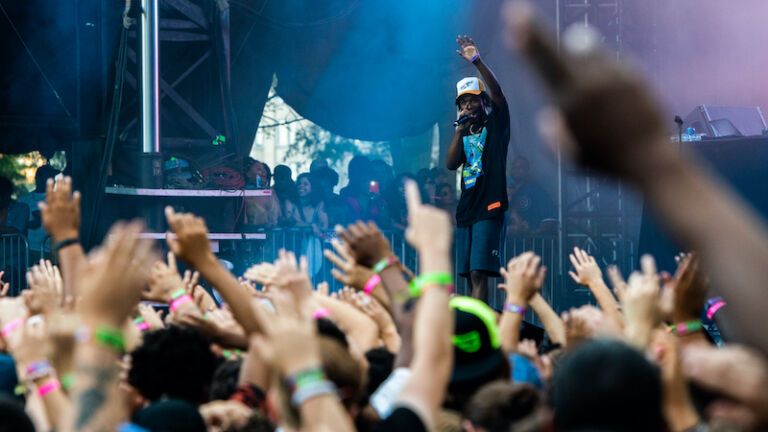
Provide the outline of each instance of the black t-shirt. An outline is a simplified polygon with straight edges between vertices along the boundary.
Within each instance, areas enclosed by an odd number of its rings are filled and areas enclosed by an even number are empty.
[[[380,422],[375,428],[375,432],[428,432],[422,420],[415,412],[408,408],[402,407],[398,407],[392,412],[390,416]]]
[[[501,106],[493,105],[493,110],[488,116],[486,126],[479,133],[472,135],[468,133],[462,138],[463,156],[461,195],[457,209],[456,220],[459,227],[469,226],[481,220],[494,218],[504,213],[508,207],[508,200],[506,192],[506,164],[508,145],[510,138],[510,124],[508,107],[506,102]]]

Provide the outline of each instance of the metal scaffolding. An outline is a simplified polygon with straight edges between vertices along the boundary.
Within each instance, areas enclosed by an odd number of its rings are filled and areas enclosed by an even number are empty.
[[[626,273],[632,269],[636,260],[635,246],[628,232],[627,210],[624,186],[597,173],[577,169],[563,160],[562,155],[558,155],[558,164],[560,224],[559,238],[561,261],[566,268],[560,270],[565,275],[569,266],[568,254],[577,246],[593,255],[601,265],[616,264]],[[624,45],[623,0],[557,0],[557,17],[558,41],[565,30],[574,25],[591,26],[600,32],[603,46],[615,56],[616,61],[622,61]],[[563,281],[562,295],[558,305],[582,304],[590,297],[589,290],[577,286],[566,276]]]

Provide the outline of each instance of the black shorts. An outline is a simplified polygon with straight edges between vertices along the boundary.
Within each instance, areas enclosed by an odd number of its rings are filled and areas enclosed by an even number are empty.
[[[465,227],[457,227],[455,236],[456,250],[456,267],[460,276],[469,277],[470,271],[483,271],[495,277],[500,277],[499,270],[502,264],[501,259],[503,235],[503,231],[505,224],[505,218],[503,214],[495,218],[477,221],[473,225]]]

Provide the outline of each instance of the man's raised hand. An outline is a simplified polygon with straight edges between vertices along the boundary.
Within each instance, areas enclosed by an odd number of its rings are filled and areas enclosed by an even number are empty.
[[[471,38],[466,35],[463,36],[459,35],[456,40],[461,49],[455,51],[459,54],[459,55],[468,61],[472,62],[476,55],[479,56],[479,52],[475,43]]]

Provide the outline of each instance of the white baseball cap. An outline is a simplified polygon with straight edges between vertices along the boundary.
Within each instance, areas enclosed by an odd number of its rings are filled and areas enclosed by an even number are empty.
[[[476,77],[467,77],[460,80],[457,84],[457,99],[465,94],[470,94],[479,95],[482,93],[486,92],[486,87],[482,80]]]

